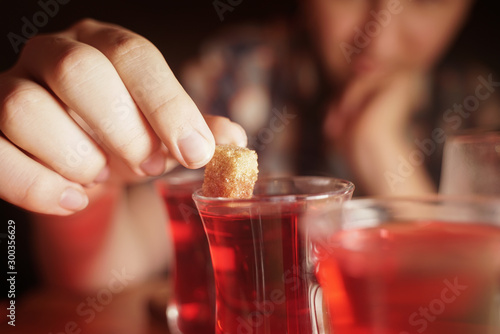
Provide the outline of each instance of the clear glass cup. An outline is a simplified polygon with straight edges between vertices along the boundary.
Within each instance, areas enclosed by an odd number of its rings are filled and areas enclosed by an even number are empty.
[[[476,130],[448,137],[446,141],[444,150],[440,189],[440,194],[455,195],[469,195],[500,196],[500,131],[486,131]]]
[[[167,318],[170,331],[175,334],[185,334],[214,333],[215,322],[215,288],[214,277],[207,238],[199,215],[192,197],[192,193],[201,187],[203,180],[203,172],[198,170],[181,170],[159,179],[156,183],[158,190],[164,201],[169,218],[167,225],[171,232],[174,249],[174,284],[173,298],[168,302],[167,311]]]
[[[307,222],[314,251],[317,277],[322,288],[330,320],[330,331],[335,334],[370,333],[399,334],[442,334],[446,333],[475,334],[500,334],[500,199],[455,199],[440,197],[424,199],[356,199],[318,215]]]
[[[259,180],[255,186],[253,199],[245,199],[209,198],[202,196],[201,190],[196,191],[193,196],[201,216],[208,237],[215,275],[216,289],[216,333],[246,334],[255,333],[282,333],[295,334],[320,333],[322,309],[316,312],[315,307],[322,302],[317,300],[321,295],[306,248],[306,244],[300,235],[299,226],[306,215],[329,205],[350,199],[354,189],[353,184],[347,181],[324,177],[291,177],[287,178],[267,179]]]

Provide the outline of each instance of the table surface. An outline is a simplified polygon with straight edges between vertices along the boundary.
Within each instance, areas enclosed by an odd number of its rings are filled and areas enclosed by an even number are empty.
[[[165,316],[166,301],[169,297],[170,283],[165,279],[158,279],[139,286],[132,287],[118,294],[112,294],[106,291],[97,291],[96,293],[75,295],[65,292],[46,289],[31,292],[16,301],[16,316],[15,327],[8,325],[5,316],[6,304],[5,300],[0,303],[2,317],[0,321],[0,333],[4,334],[13,333],[32,334],[86,334],[165,334],[169,333],[166,323]]]

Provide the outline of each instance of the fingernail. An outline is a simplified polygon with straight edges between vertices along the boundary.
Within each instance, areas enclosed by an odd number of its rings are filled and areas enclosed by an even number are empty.
[[[241,147],[246,147],[248,143],[248,138],[246,132],[243,127],[239,126],[238,127],[242,135],[238,140],[238,141],[237,145]]]
[[[110,170],[108,166],[105,166],[101,171],[96,178],[95,177],[94,183],[102,183],[108,180],[108,179],[110,175]]]
[[[150,176],[158,176],[162,174],[164,172],[165,168],[165,158],[161,150],[158,150],[155,152],[147,159],[140,165],[140,167],[144,173]]]
[[[186,163],[190,166],[195,166],[202,165],[210,159],[212,151],[212,147],[204,137],[197,131],[193,130],[188,136],[183,138],[178,141],[178,146],[181,153]]]
[[[72,211],[78,211],[86,207],[88,203],[88,199],[86,195],[77,190],[73,188],[67,188],[62,194],[59,201],[59,205],[63,208]]]

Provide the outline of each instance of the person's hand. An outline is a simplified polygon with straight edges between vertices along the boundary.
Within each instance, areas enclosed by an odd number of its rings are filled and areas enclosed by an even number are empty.
[[[194,103],[175,78],[160,52],[146,39],[121,27],[87,19],[60,33],[38,36],[28,41],[16,65],[0,76],[0,198],[31,211],[48,214],[66,215],[83,209],[88,203],[87,188],[111,178],[129,181],[162,174],[176,161],[189,168],[200,168],[212,158],[216,142],[246,145],[246,136],[241,127],[222,117],[203,117]]]
[[[407,159],[415,147],[409,140],[408,131],[413,112],[419,108],[419,104],[426,100],[424,80],[423,73],[399,73],[389,77],[378,77],[364,76],[352,81],[347,87],[339,101],[332,101],[324,123],[324,133],[342,155],[346,158],[359,186],[367,193],[373,195],[403,195],[433,192],[434,189],[427,174],[422,166],[415,166],[415,171],[409,176],[405,176],[401,182],[392,182],[385,177],[397,172],[401,159]]]
[[[403,135],[412,113],[418,105],[419,99],[422,99],[424,92],[423,78],[417,73],[400,73],[393,76],[386,77],[366,75],[355,78],[349,83],[338,101],[332,101],[324,125],[324,131],[328,138],[336,141],[341,149],[346,149],[353,138],[365,135],[379,134],[383,132],[395,137]]]

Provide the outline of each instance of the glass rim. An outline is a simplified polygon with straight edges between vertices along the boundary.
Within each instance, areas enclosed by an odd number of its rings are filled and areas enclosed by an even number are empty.
[[[374,210],[411,208],[411,207],[423,209],[428,208],[429,211],[424,211],[416,214],[415,218],[407,218],[413,216],[415,213],[408,212],[404,213],[404,219],[397,219],[391,218],[390,220],[394,222],[401,222],[414,219],[423,221],[436,219],[441,222],[450,223],[470,223],[470,218],[462,214],[472,213],[466,210],[474,210],[476,216],[478,214],[476,223],[500,226],[500,197],[492,196],[430,194],[421,196],[383,197],[362,197],[343,202],[339,207],[343,215],[348,215],[353,219],[351,215],[359,216],[352,221],[347,223],[352,225],[352,227],[359,227],[358,225],[369,222],[368,225],[375,226],[384,225],[387,221],[382,220],[372,221],[376,216],[375,212],[371,215],[364,215],[359,213],[366,210]],[[455,214],[461,213],[460,215],[444,218],[443,214],[451,212]],[[439,211],[431,211],[436,208]]]
[[[434,194],[408,196],[363,196],[354,198],[341,204],[344,206],[354,205],[358,203],[384,203],[389,202],[393,203],[397,202],[404,203],[415,203],[430,204],[453,203],[458,204],[462,203],[477,204],[500,204],[500,196],[495,196],[479,195],[475,194],[471,195],[452,195],[436,193]]]
[[[492,137],[496,138],[496,137],[500,138],[500,128],[474,128],[472,129],[468,129],[459,131],[455,133],[449,134],[448,137],[451,140],[458,140],[466,142],[473,142],[481,139],[487,137]]]
[[[338,189],[322,191],[315,193],[272,195],[255,195],[250,198],[241,199],[237,198],[213,197],[206,197],[201,194],[202,189],[195,190],[192,196],[195,202],[212,203],[241,203],[243,204],[269,202],[269,203],[276,202],[307,201],[321,200],[326,198],[346,195],[353,192],[356,186],[350,181],[339,178],[324,176],[283,176],[281,177],[269,177],[259,178],[256,184],[290,180],[300,180],[304,181],[309,180],[318,180],[322,179],[330,181],[336,181],[336,184],[344,184],[344,186]]]
[[[202,183],[204,178],[204,171],[200,169],[190,169],[184,168],[186,169],[177,169],[170,172],[156,179],[155,182],[160,184],[164,186],[188,186]]]
[[[360,197],[339,203],[317,216],[313,216],[308,223],[310,236],[314,239],[321,239],[328,236],[337,231],[355,230],[368,228],[381,227],[389,223],[398,224],[406,224],[410,222],[425,222],[436,221],[448,224],[479,224],[500,227],[500,197],[474,196],[463,196],[435,194],[407,196],[384,196]]]

